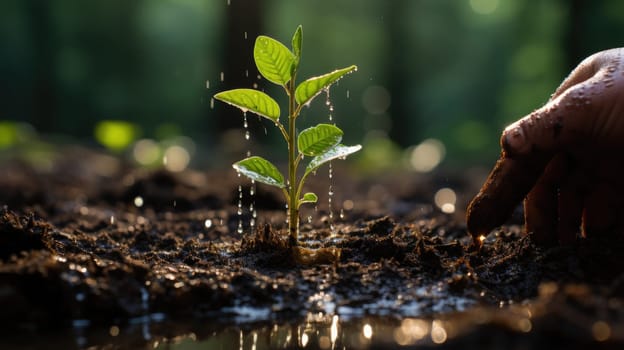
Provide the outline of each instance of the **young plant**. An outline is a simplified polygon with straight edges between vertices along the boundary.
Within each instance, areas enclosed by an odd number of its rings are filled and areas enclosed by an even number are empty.
[[[281,188],[284,194],[288,207],[288,219],[289,241],[292,247],[298,244],[299,220],[299,211],[301,204],[317,202],[318,196],[311,192],[303,193],[303,186],[307,177],[322,165],[338,158],[342,159],[361,149],[361,145],[347,146],[340,144],[344,132],[333,124],[319,124],[303,130],[297,134],[296,123],[303,107],[309,104],[318,95],[347,74],[357,70],[354,65],[319,76],[310,78],[296,86],[296,79],[302,52],[302,27],[298,26],[292,39],[292,51],[278,41],[267,36],[260,36],[256,39],[254,49],[254,59],[258,70],[264,78],[273,83],[283,87],[288,98],[288,116],[286,126],[280,122],[280,107],[275,100],[263,92],[252,89],[236,89],[216,93],[215,98],[239,108],[244,112],[251,112],[268,119],[280,130],[288,149],[288,169],[287,180],[271,162],[259,156],[253,156],[234,163],[233,167],[242,174],[258,182]],[[305,157],[312,157],[299,178],[298,167]]]

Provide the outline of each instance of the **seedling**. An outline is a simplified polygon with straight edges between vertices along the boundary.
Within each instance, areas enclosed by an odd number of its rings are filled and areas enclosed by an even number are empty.
[[[310,192],[303,193],[303,185],[310,174],[315,173],[320,166],[336,159],[341,159],[361,149],[361,145],[347,146],[340,143],[344,132],[335,125],[322,123],[297,133],[296,123],[303,107],[310,104],[315,97],[327,90],[343,76],[358,69],[354,65],[315,77],[309,78],[296,86],[296,79],[302,52],[302,27],[298,26],[292,39],[292,51],[278,41],[267,36],[257,36],[254,47],[254,60],[260,74],[269,81],[283,87],[288,98],[288,118],[286,126],[280,122],[280,108],[277,102],[264,92],[252,89],[235,89],[216,93],[215,98],[239,108],[245,113],[251,112],[270,120],[280,131],[287,145],[288,151],[288,169],[287,180],[271,162],[259,156],[253,156],[234,163],[233,167],[240,173],[258,182],[281,188],[288,207],[288,219],[289,241],[292,247],[298,244],[299,220],[299,209],[302,204],[318,202],[317,194]],[[305,156],[311,159],[300,176],[298,169]]]

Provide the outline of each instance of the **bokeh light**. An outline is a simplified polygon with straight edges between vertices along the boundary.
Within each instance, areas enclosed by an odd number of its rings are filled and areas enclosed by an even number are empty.
[[[409,162],[413,170],[424,173],[429,172],[436,168],[444,159],[446,152],[444,144],[440,141],[436,139],[431,138],[423,141],[419,144],[412,148],[408,148]]]
[[[172,145],[165,150],[163,160],[163,164],[167,170],[174,172],[179,172],[185,170],[188,166],[190,162],[190,155],[188,151],[183,147],[179,145]]]
[[[391,102],[391,96],[388,90],[382,86],[374,85],[369,87],[362,93],[362,104],[366,111],[371,114],[377,115],[382,114],[386,112],[390,106]]]
[[[443,326],[442,322],[439,320],[434,320],[433,322],[432,320],[431,333],[431,338],[434,343],[439,344],[446,342],[447,338],[447,334],[446,330]]]
[[[475,13],[485,15],[491,14],[495,12],[499,5],[499,0],[470,0],[470,4],[471,8]]]
[[[455,206],[457,198],[455,191],[449,188],[442,188],[435,193],[434,200],[435,204],[439,207],[442,212],[449,214],[455,212]]]
[[[141,165],[146,166],[154,164],[160,160],[161,154],[161,149],[157,142],[153,140],[149,139],[141,139],[134,144],[133,151],[133,156],[136,162]]]
[[[126,121],[118,120],[105,120],[96,124],[95,131],[94,131],[96,140],[101,144],[111,150],[116,151],[121,151],[128,147],[135,139],[139,133],[138,127],[134,124]]]
[[[372,328],[370,324],[365,324],[363,327],[362,332],[363,336],[367,339],[371,339],[373,334],[373,332]]]

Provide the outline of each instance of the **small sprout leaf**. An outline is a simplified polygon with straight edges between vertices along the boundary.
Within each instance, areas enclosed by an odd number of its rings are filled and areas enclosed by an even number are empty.
[[[295,56],[288,48],[278,41],[267,36],[259,36],[256,40],[254,48],[254,59],[259,72],[268,80],[273,83],[284,86],[291,79],[292,67],[295,60]]]
[[[297,65],[301,57],[302,39],[302,27],[303,26],[299,25],[296,30],[293,36],[292,41],[292,47]],[[296,65],[294,68],[296,69]]]
[[[239,108],[244,112],[249,111],[276,122],[279,120],[280,110],[278,103],[272,98],[266,94],[260,91],[251,89],[234,89],[221,92],[214,95],[215,98]]]
[[[339,158],[344,158],[349,155],[358,151],[362,148],[361,145],[347,146],[339,144],[334,147],[330,149],[326,152],[313,158],[307,166],[305,171],[305,175],[306,175],[314,171],[319,167],[324,164],[332,160]]]
[[[346,74],[350,73],[357,70],[357,66],[353,65],[345,68],[336,70],[330,73],[315,77],[313,77],[303,82],[296,88],[295,95],[297,103],[301,105],[308,103],[323,90],[328,88]]]
[[[318,198],[316,194],[311,192],[307,192],[309,193],[305,193],[301,199],[300,198],[299,205],[300,205],[304,203],[316,203],[318,200]]]
[[[342,130],[335,126],[330,124],[319,124],[304,130],[299,134],[298,141],[298,148],[299,152],[306,156],[310,156],[314,157],[324,153],[338,144],[342,140],[343,132]]]
[[[280,172],[270,161],[258,156],[253,156],[237,162],[233,164],[233,168],[253,180],[281,188],[285,188],[286,186],[283,175]]]

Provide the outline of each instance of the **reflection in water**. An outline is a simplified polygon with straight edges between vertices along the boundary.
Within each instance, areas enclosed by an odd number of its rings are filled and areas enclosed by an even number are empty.
[[[541,301],[536,304],[508,305],[501,309],[492,307],[475,307],[467,311],[439,314],[433,318],[422,317],[372,316],[347,316],[340,314],[313,314],[292,321],[274,321],[271,317],[244,322],[239,322],[220,318],[186,323],[178,321],[167,321],[161,313],[135,319],[124,325],[114,324],[103,327],[95,325],[86,320],[74,320],[71,334],[54,333],[52,337],[38,337],[41,346],[53,344],[54,348],[75,349],[93,348],[102,349],[164,349],[179,350],[202,349],[233,349],[248,350],[296,348],[301,349],[381,349],[402,347],[439,346],[474,348],[484,344],[484,349],[497,349],[516,342],[537,345],[547,337],[555,336],[551,327],[556,327],[558,340],[575,339],[581,341],[580,345],[592,342],[606,342],[620,344],[624,341],[624,324],[616,322],[612,319],[592,320],[568,307],[563,307],[558,314]],[[0,349],[24,348],[13,340],[6,338],[0,340]],[[150,337],[145,336],[146,327],[150,332]]]

